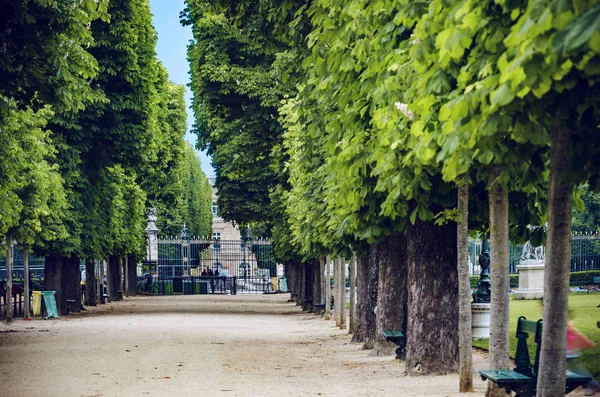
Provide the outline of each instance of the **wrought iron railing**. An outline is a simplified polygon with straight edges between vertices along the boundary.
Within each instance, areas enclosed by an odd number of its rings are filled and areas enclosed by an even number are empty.
[[[600,270],[600,233],[574,233],[572,237],[571,271]],[[469,257],[471,274],[479,274],[480,270],[478,262],[478,258],[481,253],[482,241],[479,239],[469,239]],[[523,246],[510,244],[509,247],[509,270],[512,275],[518,273],[517,269],[523,250]]]

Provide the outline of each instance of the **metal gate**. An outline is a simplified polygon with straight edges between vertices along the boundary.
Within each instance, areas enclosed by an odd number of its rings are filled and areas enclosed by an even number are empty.
[[[277,266],[273,257],[273,250],[270,242],[266,240],[233,240],[172,238],[158,240],[158,259],[156,273],[159,294],[182,293],[186,294],[219,293],[231,294],[248,293],[267,293],[277,289],[272,280],[277,277]]]

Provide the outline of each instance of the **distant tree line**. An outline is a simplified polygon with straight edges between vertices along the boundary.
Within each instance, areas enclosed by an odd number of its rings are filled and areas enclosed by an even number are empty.
[[[0,153],[0,233],[7,243],[15,240],[22,252],[32,252],[46,257],[45,289],[55,291],[60,313],[66,313],[66,299],[79,300],[80,260],[87,261],[88,304],[94,304],[94,260],[107,259],[109,263],[109,298],[118,299],[122,274],[128,274],[129,293],[135,293],[136,264],[146,257],[147,208],[157,208],[158,226],[165,234],[178,234],[185,223],[193,235],[211,235],[211,189],[192,148],[183,139],[186,129],[186,116],[183,87],[170,82],[165,68],[157,59],[155,51],[156,37],[148,0],[106,0],[75,2],[67,0],[7,0],[3,5],[0,17]]]

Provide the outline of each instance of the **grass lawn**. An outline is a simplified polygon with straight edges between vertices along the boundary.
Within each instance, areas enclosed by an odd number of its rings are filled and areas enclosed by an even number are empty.
[[[590,373],[597,377],[600,372],[600,328],[597,328],[597,322],[600,321],[600,308],[596,307],[600,304],[600,293],[571,293],[569,296],[569,304],[570,314],[573,324],[576,328],[590,339],[596,343],[595,347],[591,349],[586,349],[582,351],[581,363]],[[517,342],[515,335],[516,331],[517,321],[520,316],[524,316],[529,320],[536,321],[542,318],[542,304],[541,300],[517,300],[511,299],[510,304],[510,355],[514,358]],[[528,339],[530,356],[533,361],[535,356],[535,344],[532,335]],[[488,350],[489,346],[489,340],[475,340],[472,345]]]

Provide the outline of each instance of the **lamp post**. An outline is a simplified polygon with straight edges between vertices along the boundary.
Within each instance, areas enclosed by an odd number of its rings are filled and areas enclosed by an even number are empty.
[[[479,257],[479,262],[481,270],[480,277],[478,284],[478,288],[474,291],[473,296],[473,303],[490,303],[490,297],[491,299],[490,291],[490,287],[491,283],[489,277],[490,256],[489,247],[489,242],[485,237],[482,241],[482,252]]]

